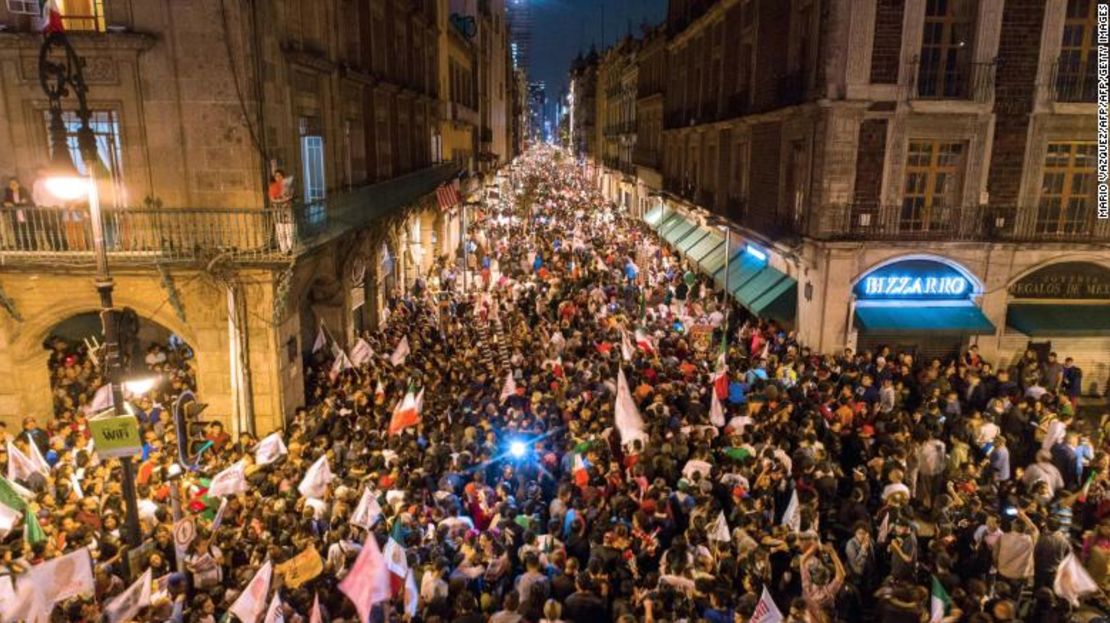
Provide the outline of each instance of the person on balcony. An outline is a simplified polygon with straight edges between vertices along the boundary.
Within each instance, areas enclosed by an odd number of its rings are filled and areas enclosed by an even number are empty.
[[[293,244],[293,223],[291,206],[292,194],[292,178],[286,178],[283,170],[277,168],[271,176],[268,191],[268,195],[271,205],[275,210],[275,233],[279,249],[284,253],[291,252]]]
[[[9,181],[4,190],[3,206],[8,213],[8,219],[10,226],[10,231],[4,232],[4,247],[8,249],[21,250],[33,250],[35,245],[32,233],[28,223],[28,212],[32,204],[30,192],[22,186],[17,178],[13,177]]]

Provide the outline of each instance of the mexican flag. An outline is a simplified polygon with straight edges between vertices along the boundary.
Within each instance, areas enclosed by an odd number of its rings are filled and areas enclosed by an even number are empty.
[[[55,32],[63,32],[64,28],[60,11],[56,0],[40,0],[42,31],[44,36],[49,35]]]
[[[386,396],[386,394],[384,385],[380,379],[378,379],[376,385],[374,394],[374,398],[375,404],[380,405],[384,403]]]
[[[415,426],[420,423],[420,407],[423,400],[423,388],[418,397],[414,392],[411,383],[407,392],[402,401],[398,403],[393,412],[388,431],[389,435],[399,434],[403,429]]]
[[[930,623],[939,623],[951,611],[952,605],[951,599],[944,587],[934,574],[931,578],[932,586],[930,604]]]
[[[390,536],[382,552],[385,559],[386,567],[390,574],[390,581],[392,592],[396,596],[403,589],[409,570],[406,551],[402,544],[404,537],[404,528],[401,522],[397,521],[392,528]]]

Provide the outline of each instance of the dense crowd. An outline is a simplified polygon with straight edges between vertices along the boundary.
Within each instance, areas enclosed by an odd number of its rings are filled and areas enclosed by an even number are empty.
[[[1078,417],[1072,387],[1078,385],[1078,367],[1031,354],[1015,367],[992,366],[973,349],[950,361],[924,361],[893,351],[815,353],[782,326],[725,307],[717,291],[631,215],[602,201],[581,169],[539,149],[514,165],[503,201],[485,206],[471,224],[473,273],[467,291],[447,267],[390,299],[382,326],[345,351],[322,331],[306,368],[309,399],[277,436],[261,440],[212,426],[194,471],[174,480],[175,433],[157,413],[188,382],[175,374],[155,396],[135,404],[146,442],[138,470],[139,517],[148,546],[127,574],[120,529],[124,509],[119,463],[90,453],[81,405],[90,392],[64,389],[96,373],[58,350],[58,420],[45,430],[29,419],[0,451],[0,463],[11,476],[12,449],[50,466],[0,484],[0,502],[25,512],[3,540],[0,612],[25,617],[35,567],[87,547],[95,570],[93,594],[67,595],[52,608],[54,620],[220,621],[226,617],[273,621],[576,622],[971,622],[1095,620],[1110,578],[1110,462],[1098,422]],[[182,552],[175,549],[173,489],[197,530]],[[133,613],[118,606],[147,567],[153,580]],[[230,493],[208,495],[230,473],[243,477]]]

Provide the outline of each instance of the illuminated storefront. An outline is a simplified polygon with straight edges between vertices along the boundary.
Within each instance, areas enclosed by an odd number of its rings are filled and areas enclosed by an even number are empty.
[[[872,268],[856,279],[852,287],[853,301],[852,328],[857,334],[856,345],[859,350],[876,350],[886,345],[895,350],[913,352],[921,356],[946,356],[957,352],[977,336],[994,334],[997,330],[978,305],[983,285],[973,274],[957,263],[944,258],[926,255],[899,256]]]

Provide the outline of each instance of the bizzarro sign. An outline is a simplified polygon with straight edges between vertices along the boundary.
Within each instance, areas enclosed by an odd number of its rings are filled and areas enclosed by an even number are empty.
[[[966,274],[950,265],[940,261],[925,259],[908,259],[883,265],[860,278],[855,287],[854,292],[859,300],[897,300],[948,301],[969,300],[975,293],[975,287]]]
[[[1063,262],[1044,267],[1025,276],[1009,287],[1010,297],[1030,299],[1110,300],[1110,269],[1090,262]]]

